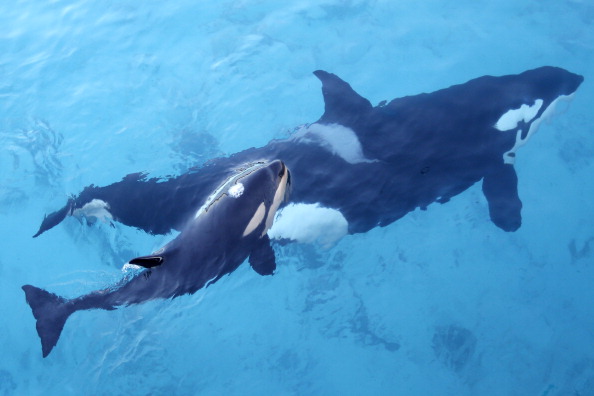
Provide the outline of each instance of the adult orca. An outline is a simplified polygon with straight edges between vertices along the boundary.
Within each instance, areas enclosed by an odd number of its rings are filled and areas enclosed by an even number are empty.
[[[247,258],[255,271],[262,275],[272,274],[276,267],[274,254],[267,232],[273,221],[276,211],[288,195],[291,183],[290,174],[283,162],[276,160],[270,163],[256,163],[244,168],[229,178],[207,198],[204,204],[187,219],[182,231],[175,239],[153,254],[133,259],[126,266],[139,266],[145,268],[130,278],[124,278],[118,285],[69,300],[30,285],[22,286],[36,321],[36,329],[41,340],[43,357],[47,356],[56,344],[67,318],[76,311],[94,309],[112,310],[119,306],[141,303],[145,301],[160,298],[172,298],[192,293],[215,282],[223,276],[232,272]]]
[[[318,121],[300,128],[286,140],[274,140],[260,148],[251,148],[227,157],[217,158],[185,174],[165,179],[149,178],[143,173],[130,174],[118,182],[104,187],[89,186],[59,210],[45,217],[35,237],[59,223],[69,215],[96,214],[158,235],[181,227],[189,213],[216,186],[216,182],[241,163],[264,159],[280,158],[291,168],[295,180],[291,203],[281,211],[270,234],[274,238],[307,241],[325,238],[322,242],[330,245],[344,234],[365,232],[376,226],[386,226],[417,208],[424,209],[433,202],[444,203],[480,180],[493,223],[507,232],[520,228],[522,204],[518,195],[517,178],[514,166],[517,150],[528,141],[559,100],[572,96],[584,78],[560,68],[545,66],[515,75],[481,77],[434,92],[399,98],[373,106],[336,75],[320,70],[314,72],[322,84],[325,112]]]

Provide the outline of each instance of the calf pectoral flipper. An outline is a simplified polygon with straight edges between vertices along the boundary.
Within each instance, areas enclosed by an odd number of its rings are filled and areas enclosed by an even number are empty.
[[[256,247],[252,251],[249,257],[249,263],[256,272],[261,275],[272,275],[275,269],[276,269],[275,254],[270,242],[269,236],[266,234],[260,238]]]

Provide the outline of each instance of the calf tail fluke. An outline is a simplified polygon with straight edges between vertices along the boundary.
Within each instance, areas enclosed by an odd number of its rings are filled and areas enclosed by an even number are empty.
[[[30,306],[36,321],[36,326],[37,332],[41,340],[43,358],[47,357],[57,342],[67,319],[74,311],[74,305],[67,300],[63,298],[39,288],[30,285],[26,285],[22,287],[26,295],[26,301]]]

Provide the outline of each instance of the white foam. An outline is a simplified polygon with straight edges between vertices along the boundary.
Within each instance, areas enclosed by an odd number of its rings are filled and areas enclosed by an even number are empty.
[[[297,141],[317,143],[332,153],[341,157],[347,162],[352,164],[370,162],[376,161],[368,159],[364,156],[361,144],[357,136],[353,130],[344,126],[337,124],[330,124],[326,125],[315,123],[314,124],[301,128],[294,137]]]
[[[232,193],[237,194],[242,187],[234,187],[239,184],[238,180],[263,167],[267,164],[259,162],[249,166],[237,173],[231,176],[211,194],[208,197],[203,205],[196,211],[195,218],[197,218],[203,213],[207,211],[209,207],[219,200],[224,194],[231,194],[230,191],[235,188]],[[243,191],[242,189],[240,196],[243,192]],[[237,196],[233,198],[239,197]]]
[[[520,121],[529,122],[535,118],[543,104],[543,100],[538,98],[532,106],[525,104],[521,105],[519,109],[512,109],[503,114],[495,124],[495,128],[501,131],[506,131],[510,130],[515,129]]]
[[[230,187],[228,191],[229,196],[233,198],[237,198],[241,196],[243,193],[245,189],[243,184],[238,182],[238,183]]]
[[[319,243],[325,248],[330,248],[339,240],[348,233],[348,222],[339,210],[321,207],[319,204],[308,204],[298,203],[296,204],[290,204],[278,211],[274,222],[268,233],[269,237],[273,239],[287,239],[303,243]]]
[[[134,264],[127,263],[123,265],[123,266],[121,269],[122,272],[126,273],[129,271],[133,271],[137,270],[142,269],[142,267]]]
[[[72,215],[78,218],[84,217],[90,220],[94,220],[96,219],[106,223],[113,220],[113,216],[109,211],[109,204],[99,199],[94,199],[80,208],[73,211]]]

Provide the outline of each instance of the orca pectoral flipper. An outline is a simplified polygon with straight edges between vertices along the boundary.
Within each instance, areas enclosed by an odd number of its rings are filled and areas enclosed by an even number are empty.
[[[129,265],[130,264],[141,266],[145,268],[152,268],[161,265],[163,262],[163,257],[159,256],[145,256],[141,257],[135,258],[129,261]]]
[[[32,238],[36,238],[44,232],[52,228],[62,222],[66,217],[66,216],[71,214],[74,206],[74,199],[70,198],[65,206],[59,210],[45,216],[39,229],[37,233]]]
[[[261,275],[272,275],[275,269],[276,269],[275,254],[270,242],[269,236],[266,233],[259,241],[256,247],[252,251],[249,257],[249,263],[256,272]]]
[[[513,165],[501,163],[491,172],[484,177],[482,186],[483,192],[488,202],[490,217],[494,224],[505,231],[516,231],[521,225],[521,213],[522,203],[518,195],[517,183],[518,179]]]

